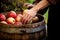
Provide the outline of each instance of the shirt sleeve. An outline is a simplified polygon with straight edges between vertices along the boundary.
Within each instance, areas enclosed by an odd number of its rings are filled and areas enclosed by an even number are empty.
[[[36,3],[40,2],[42,0],[35,0]]]
[[[60,0],[47,0],[50,4],[55,5],[59,3],[60,3]]]

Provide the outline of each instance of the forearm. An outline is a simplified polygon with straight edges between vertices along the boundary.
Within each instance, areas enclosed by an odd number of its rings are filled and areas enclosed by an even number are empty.
[[[43,0],[41,1],[37,4],[37,5],[30,9],[30,10],[34,10],[34,11],[38,12],[38,11],[43,9],[49,5],[48,1],[44,0]]]

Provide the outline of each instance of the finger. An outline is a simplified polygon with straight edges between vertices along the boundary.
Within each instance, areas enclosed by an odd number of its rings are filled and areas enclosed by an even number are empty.
[[[22,20],[22,24],[24,20],[27,15],[25,14],[24,13]]]
[[[26,14],[24,14],[22,20],[26,17]]]
[[[28,20],[29,20],[30,16],[28,15],[26,19],[25,21],[24,19],[24,23],[25,25]]]
[[[28,24],[30,20],[31,21],[32,18],[31,16],[27,22]]]
[[[24,25],[26,21],[29,17],[28,13],[27,16],[23,19],[23,23]]]
[[[25,23],[28,23],[29,20],[31,20],[32,16],[30,16],[26,19]]]
[[[24,20],[27,15],[27,13],[24,13],[27,11],[25,10],[23,14],[22,22],[22,24]]]
[[[30,21],[32,17],[30,17],[26,22],[26,24],[30,22],[28,21]]]
[[[26,8],[33,7],[33,5],[31,4],[26,6],[28,7]]]
[[[22,22],[24,25],[24,23],[28,16],[28,14],[25,14],[27,15],[23,18]]]
[[[25,16],[26,18],[26,14],[23,14],[22,23],[24,18]]]
[[[30,4],[31,3],[26,3],[22,6],[26,6]]]
[[[31,16],[29,19],[29,20],[26,21],[26,25],[28,22],[29,24],[32,18]]]

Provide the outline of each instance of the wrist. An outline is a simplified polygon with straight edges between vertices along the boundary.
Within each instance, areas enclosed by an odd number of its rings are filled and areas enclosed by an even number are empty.
[[[36,13],[39,11],[34,8],[29,9]]]

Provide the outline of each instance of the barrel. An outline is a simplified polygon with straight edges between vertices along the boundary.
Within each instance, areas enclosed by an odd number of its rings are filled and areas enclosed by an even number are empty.
[[[39,18],[39,22],[35,23],[22,25],[22,27],[18,26],[20,27],[10,27],[13,25],[8,25],[0,23],[0,40],[41,40],[46,37],[46,31],[45,24],[46,26],[44,19],[44,17],[42,15],[38,14],[37,17]]]

